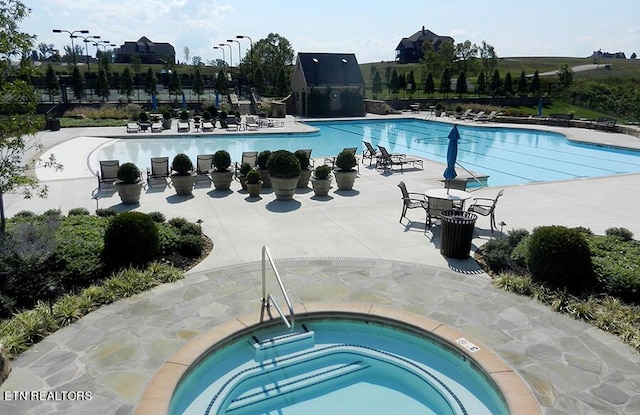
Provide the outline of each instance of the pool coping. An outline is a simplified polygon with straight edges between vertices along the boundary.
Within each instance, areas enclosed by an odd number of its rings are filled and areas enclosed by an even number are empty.
[[[459,330],[430,318],[414,313],[374,304],[360,303],[340,303],[311,302],[293,305],[304,312],[295,314],[298,318],[313,317],[351,317],[358,318],[367,317],[414,329],[424,332],[448,347],[462,353],[484,371],[497,388],[506,403],[510,414],[527,415],[541,415],[541,409],[533,393],[517,372],[488,347]],[[278,322],[273,320],[261,321],[259,313],[250,313],[221,324],[193,339],[175,353],[161,366],[148,383],[135,409],[135,415],[154,415],[160,413],[168,413],[171,399],[175,390],[183,376],[214,346],[230,341],[261,325]],[[460,343],[461,338],[475,345],[480,349],[472,352]]]

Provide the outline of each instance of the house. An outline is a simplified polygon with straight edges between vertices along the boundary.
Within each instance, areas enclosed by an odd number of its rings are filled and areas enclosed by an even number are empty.
[[[412,36],[402,39],[396,48],[396,62],[403,64],[410,63],[418,63],[424,56],[423,44],[426,40],[431,43],[436,52],[445,40],[454,43],[454,39],[449,36],[439,36],[428,30],[423,26],[421,31],[416,32]]]
[[[306,116],[364,116],[364,80],[354,53],[299,53],[297,57],[292,80],[292,97],[295,114]]]
[[[156,43],[143,36],[137,41],[126,41],[120,48],[116,50],[115,63],[132,63],[132,59],[134,55],[138,55],[140,58],[140,62],[144,64],[165,63],[175,63],[175,49],[170,43]]]

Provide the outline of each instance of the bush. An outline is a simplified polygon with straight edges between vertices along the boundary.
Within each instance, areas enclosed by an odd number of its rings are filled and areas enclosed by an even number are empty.
[[[593,267],[596,278],[603,290],[607,293],[631,301],[640,301],[640,243],[633,241],[626,241],[616,235],[609,236],[593,236],[589,238],[589,245],[591,250]]]
[[[197,258],[201,255],[204,249],[204,240],[201,235],[188,234],[182,236],[180,240],[180,244],[179,251],[182,255],[189,257]]]
[[[130,184],[137,183],[141,177],[141,173],[139,169],[135,164],[131,162],[127,162],[118,167],[117,173],[117,177],[120,183],[125,184]]]
[[[251,170],[246,176],[246,183],[251,184],[255,184],[259,183],[261,179],[261,175],[258,171],[254,170]]]
[[[338,154],[336,158],[336,167],[342,171],[351,171],[356,165],[356,159],[353,153],[349,151],[344,150]]]
[[[329,178],[329,177],[331,173],[331,168],[327,165],[322,165],[317,167],[316,167],[314,171],[314,175],[315,179],[323,180]]]
[[[310,161],[306,151],[302,150],[298,150],[294,152],[295,157],[299,160],[301,170],[305,170],[308,169]]]
[[[271,154],[267,162],[267,167],[271,177],[281,177],[286,178],[300,176],[300,163],[294,154],[286,150],[277,150]]]
[[[145,112],[143,111],[142,113],[141,111],[138,117],[138,121],[143,122],[148,122],[149,120],[149,115]]]
[[[213,160],[213,165],[216,171],[226,171],[231,164],[231,158],[229,153],[225,150],[219,150],[214,153]]]
[[[612,227],[614,228],[609,228],[605,230],[605,235],[610,236],[614,236],[619,238],[624,241],[631,241],[633,238],[633,231],[632,233],[629,229],[622,227]]]
[[[165,110],[162,112],[163,118],[164,120],[168,120],[172,118],[171,112],[167,110]]]
[[[193,164],[190,158],[185,153],[180,153],[175,156],[172,162],[171,169],[176,172],[177,175],[189,175],[193,168]]]
[[[104,258],[106,263],[113,266],[130,265],[140,265],[145,264],[153,260],[158,251],[159,245],[159,237],[156,223],[146,214],[139,212],[126,212],[118,215],[111,221],[105,233],[104,250]]]
[[[498,273],[502,271],[509,270],[511,266],[511,253],[513,249],[506,238],[500,238],[498,239],[493,239],[484,244],[481,248],[482,258],[489,270],[495,273]]]
[[[180,231],[183,227],[188,225],[189,221],[185,218],[179,217],[174,217],[176,218],[171,218],[168,222],[169,225],[173,226],[179,230]]]
[[[549,283],[553,286],[557,287],[574,288],[587,287],[592,284],[592,270],[590,249],[583,233],[576,230],[560,226],[542,226],[534,229],[528,241],[527,265],[534,279],[542,283]]]
[[[271,155],[271,151],[269,150],[264,150],[259,153],[257,157],[257,164],[260,169],[267,169],[267,162],[269,158]]]
[[[97,208],[95,212],[97,216],[102,217],[113,217],[117,215],[118,213],[117,211],[111,208]]]
[[[149,217],[155,222],[157,223],[161,223],[165,222],[166,219],[164,214],[161,212],[156,211],[148,213]]]
[[[244,162],[246,163],[242,163],[239,170],[240,170],[240,174],[241,176],[245,176],[252,170],[253,170],[252,166],[248,163]]]
[[[14,215],[14,218],[30,218],[36,215],[35,214],[33,211],[23,210],[18,212]]]
[[[80,207],[77,208],[69,209],[68,216],[83,216],[90,215],[90,213],[88,209]]]
[[[183,120],[189,120],[189,112],[187,110],[183,109],[180,113],[180,119]]]

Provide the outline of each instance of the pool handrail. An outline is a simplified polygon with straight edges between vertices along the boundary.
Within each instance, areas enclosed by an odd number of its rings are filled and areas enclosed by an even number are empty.
[[[294,330],[295,320],[295,315],[292,304],[289,298],[279,274],[276,268],[270,253],[267,247],[263,245],[262,250],[262,297],[261,322],[264,315],[265,308],[269,309],[272,304],[274,305],[284,323],[290,330]],[[267,294],[266,279],[266,260],[268,260],[287,305],[289,313],[290,321],[288,321],[277,302],[275,297],[270,293]]]
[[[479,179],[470,171],[463,166],[458,162],[456,160],[456,165],[461,168],[471,176],[471,178],[479,184],[480,184],[480,188],[487,187],[489,187]]]

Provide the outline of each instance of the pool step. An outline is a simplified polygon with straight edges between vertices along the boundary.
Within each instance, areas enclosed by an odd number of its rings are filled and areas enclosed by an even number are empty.
[[[260,340],[257,338],[253,346],[256,351],[256,357],[264,359],[310,348],[315,345],[315,336],[313,331],[302,331],[298,332],[293,332]]]
[[[287,395],[304,390],[305,394],[312,393],[329,381],[334,388],[336,381],[343,381],[369,367],[370,365],[359,360],[351,362],[329,365],[318,369],[274,381],[272,376],[265,376],[260,386],[245,391],[230,402],[224,413],[237,414],[247,411],[251,413],[262,413],[270,404],[270,400],[277,399],[273,402],[281,402]]]

